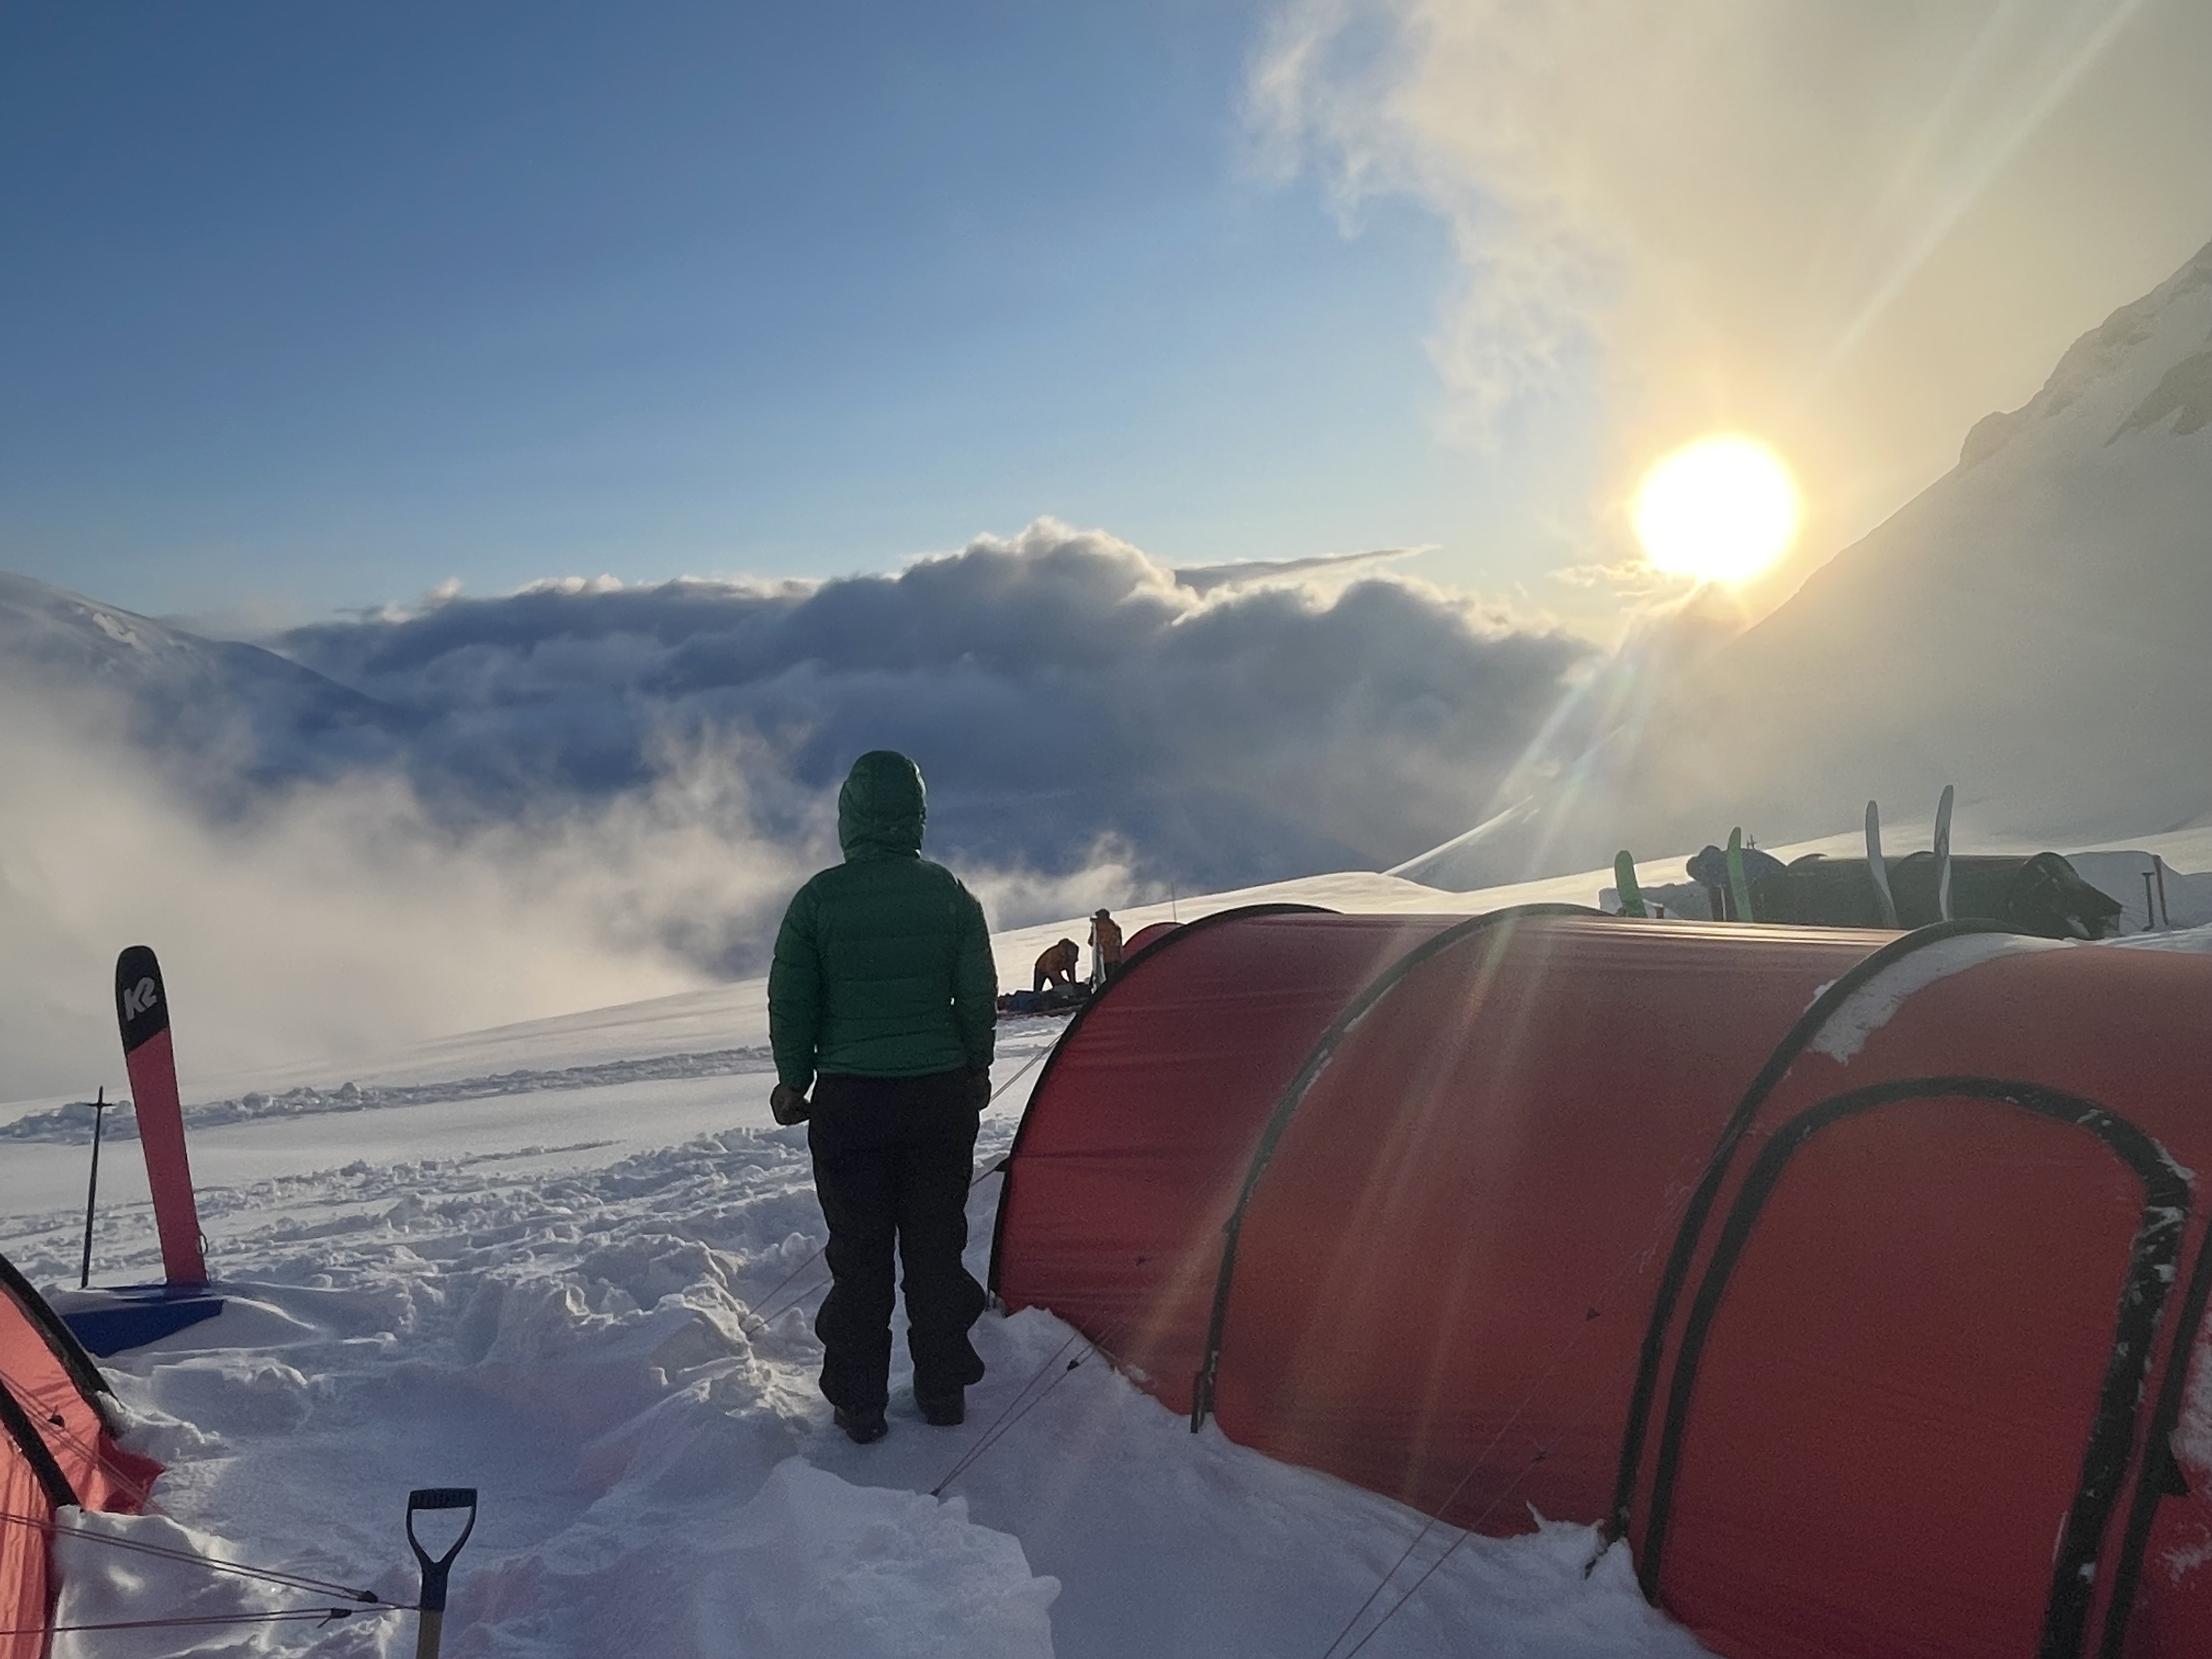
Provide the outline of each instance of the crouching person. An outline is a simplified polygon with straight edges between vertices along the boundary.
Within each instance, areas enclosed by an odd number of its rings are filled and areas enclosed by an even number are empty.
[[[896,1255],[902,1261],[915,1401],[928,1423],[950,1426],[963,1420],[965,1391],[985,1370],[969,1334],[988,1297],[963,1263],[974,1146],[993,1055],[996,976],[979,902],[949,871],[919,856],[926,816],[923,780],[911,760],[880,750],[857,760],[839,796],[839,837],[845,861],[815,876],[793,896],[776,940],[769,988],[771,1041],[779,1079],[771,1102],[779,1122],[806,1121],[817,1194],[828,1229],[832,1286],[814,1324],[825,1352],[820,1384],[841,1428],[862,1444],[885,1434]]]

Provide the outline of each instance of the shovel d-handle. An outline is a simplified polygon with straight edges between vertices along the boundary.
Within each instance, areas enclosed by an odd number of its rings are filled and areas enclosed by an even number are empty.
[[[477,1520],[477,1492],[476,1488],[448,1487],[413,1490],[409,1495],[405,1526],[408,1542],[422,1571],[416,1659],[438,1659],[451,1566],[472,1531]],[[433,1557],[416,1535],[416,1518],[419,1513],[465,1509],[468,1516],[458,1536],[441,1555]]]

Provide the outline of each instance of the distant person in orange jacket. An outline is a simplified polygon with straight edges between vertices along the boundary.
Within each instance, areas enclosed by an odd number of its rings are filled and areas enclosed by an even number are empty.
[[[1041,954],[1035,964],[1033,991],[1041,994],[1049,985],[1074,988],[1075,972],[1080,959],[1079,947],[1071,939],[1062,939]]]
[[[1101,988],[1119,973],[1123,958],[1123,936],[1121,929],[1108,910],[1102,908],[1093,915],[1090,939],[1093,954],[1093,968],[1091,983],[1094,988]]]

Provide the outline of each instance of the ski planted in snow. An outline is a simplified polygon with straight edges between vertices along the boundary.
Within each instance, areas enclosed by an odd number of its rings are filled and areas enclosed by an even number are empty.
[[[1726,851],[1729,899],[1737,921],[1748,922],[1755,920],[1743,855],[1743,832],[1739,825],[1731,831]]]
[[[124,951],[118,959],[115,986],[118,1016],[137,1128],[145,1157],[166,1279],[170,1285],[204,1285],[208,1279],[185,1139],[167,995],[157,959],[150,948],[137,945]]]
[[[1615,858],[1614,869],[1622,915],[1644,918],[1649,913],[1638,878],[1633,858],[1628,851],[1623,849]]]
[[[1899,914],[1889,881],[1887,865],[1882,848],[1878,805],[1876,801],[1869,799],[1865,815],[1865,842],[1868,868],[1874,886],[1881,926],[1893,929],[1900,927]]]
[[[1951,898],[1951,830],[1954,792],[1954,786],[1946,784],[1940,797],[1934,833],[1934,854],[1936,870],[1936,902],[1938,920],[1952,920]]]

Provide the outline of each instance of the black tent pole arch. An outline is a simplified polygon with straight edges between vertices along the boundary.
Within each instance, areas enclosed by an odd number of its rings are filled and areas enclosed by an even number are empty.
[[[112,1391],[105,1376],[70,1328],[54,1314],[47,1303],[4,1255],[0,1255],[0,1291],[23,1309],[27,1318],[52,1352],[97,1409],[100,1400],[112,1396]]]
[[[58,1509],[77,1505],[79,1498],[24,1405],[18,1401],[4,1382],[0,1382],[0,1432],[14,1443],[50,1501]]]
[[[1615,1538],[1627,1535],[1638,1474],[1667,1338],[1707,1220],[1741,1140],[1761,1107],[1833,1016],[1861,989],[1891,966],[1925,948],[1957,938],[1984,934],[2017,935],[2018,930],[2000,921],[1964,919],[1932,924],[1893,939],[1873,951],[1821,992],[1778,1042],[1724,1126],[1682,1218],[1656,1291],[1644,1339],[1623,1437],[1609,1529]]]
[[[2175,1331],[2168,1345],[2166,1372],[2144,1434],[2134,1497],[2119,1555],[2112,1575],[2112,1588],[2101,1650],[2102,1659],[2121,1659],[2126,1639],[2129,1617],[2141,1578],[2142,1564],[2160,1502],[2166,1497],[2187,1495],[2187,1483],[2176,1461],[2172,1440],[2186,1399],[2189,1374],[2209,1297],[2212,1296],[2212,1230],[2208,1231],[2198,1249],[2196,1264],[2177,1316]]]
[[[1001,1163],[1002,1175],[1000,1196],[994,1213],[987,1288],[993,1297],[998,1296],[1006,1216],[1014,1174],[1030,1121],[1030,1109],[1043,1097],[1061,1055],[1073,1047],[1073,1040],[1093,1010],[1127,981],[1130,975],[1198,933],[1230,921],[1297,915],[1333,915],[1341,914],[1320,906],[1284,902],[1237,907],[1213,913],[1176,927],[1126,960],[1120,971],[1077,1011],[1052,1047],[1043,1069],[1033,1086],[1014,1136]]]
[[[2189,1214],[2189,1179],[2166,1149],[2140,1127],[2082,1097],[2031,1083],[1980,1076],[1936,1076],[1889,1080],[1835,1096],[1779,1125],[1755,1160],[1723,1225],[1685,1326],[1662,1431],[1638,1576],[1647,1595],[1656,1600],[1662,1574],[1673,1503],[1698,1366],[1729,1281],[1790,1160],[1825,1128],[1873,1110],[1934,1099],[1966,1098],[2006,1105],[2081,1128],[2098,1140],[2138,1179],[2142,1191],[2142,1218],[2130,1247],[2129,1266],[2081,1474],[2055,1547],[2039,1659],[2070,1659],[2079,1652],[2096,1584],[2102,1541],[2133,1457],[2136,1425],[2154,1348]]]
[[[1472,917],[1425,940],[1379,974],[1337,1015],[1285,1090],[1261,1129],[1232,1212],[1224,1225],[1224,1239],[1201,1365],[1194,1379],[1190,1427],[1195,1434],[1210,1415],[1244,1216],[1260,1180],[1305,1097],[1350,1032],[1416,968],[1468,941],[1489,936],[1496,929],[1524,920],[1559,917],[1606,918],[1607,913],[1585,906],[1561,903],[1534,903],[1503,908]]]

